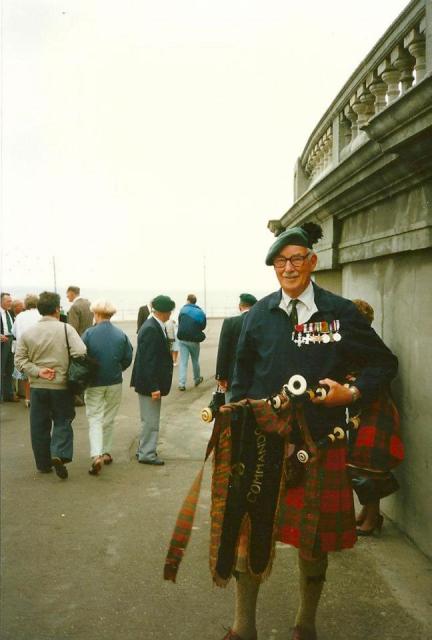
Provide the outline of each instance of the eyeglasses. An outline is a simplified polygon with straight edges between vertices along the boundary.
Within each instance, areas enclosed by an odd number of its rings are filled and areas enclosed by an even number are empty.
[[[292,266],[296,269],[301,268],[306,260],[310,254],[308,251],[305,255],[294,255],[288,258],[284,256],[279,256],[274,259],[273,263],[276,268],[284,268],[289,260]]]

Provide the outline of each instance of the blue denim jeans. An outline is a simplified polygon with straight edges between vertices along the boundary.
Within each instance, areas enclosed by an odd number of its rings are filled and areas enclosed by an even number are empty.
[[[30,399],[30,418],[31,440],[36,466],[40,470],[45,470],[52,467],[51,461],[52,457],[58,457],[64,462],[71,462],[73,454],[73,437],[72,422],[75,416],[74,401],[73,396],[68,389],[48,389],[32,388]]]
[[[192,363],[194,383],[198,382],[201,376],[200,371],[199,359],[200,349],[200,343],[184,341],[179,340],[179,353],[180,357],[179,372],[179,386],[186,386],[187,371],[189,355],[190,355]]]

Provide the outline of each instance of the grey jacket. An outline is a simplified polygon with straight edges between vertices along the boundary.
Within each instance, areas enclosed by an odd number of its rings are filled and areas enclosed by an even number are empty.
[[[62,389],[67,388],[66,377],[69,359],[65,335],[66,328],[72,357],[86,354],[86,346],[73,327],[59,321],[51,316],[44,316],[32,327],[25,331],[17,343],[15,355],[15,365],[18,370],[23,372],[28,376],[31,386],[35,388]],[[39,370],[46,367],[54,368],[56,372],[55,378],[51,381],[39,377]]]
[[[93,325],[93,314],[90,310],[90,303],[87,299],[81,298],[77,298],[73,303],[68,312],[68,322],[78,333],[81,337],[85,330]]]

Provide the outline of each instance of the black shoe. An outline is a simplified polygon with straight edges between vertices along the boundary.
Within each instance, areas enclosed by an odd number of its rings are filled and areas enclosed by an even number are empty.
[[[67,479],[68,477],[68,473],[67,469],[60,458],[54,458],[53,457],[52,462],[56,475],[61,479]]]
[[[195,386],[196,386],[200,385],[203,381],[203,377],[201,377],[196,381],[195,382]]]
[[[186,390],[185,386],[180,385],[179,387],[178,385],[178,390],[183,391],[185,391]]]
[[[47,474],[47,473],[51,473],[53,470],[50,466],[49,468],[41,469],[37,469],[38,473]]]
[[[154,458],[156,459],[146,460],[139,460],[138,458],[138,462],[141,464],[145,464],[159,466],[163,466],[165,463],[162,459],[158,458]]]

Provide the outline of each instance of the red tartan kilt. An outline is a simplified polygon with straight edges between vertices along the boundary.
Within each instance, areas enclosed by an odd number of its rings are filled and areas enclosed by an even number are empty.
[[[345,443],[337,443],[322,451],[319,462],[313,465],[308,464],[302,485],[294,488],[288,488],[282,500],[279,515],[279,528],[277,540],[298,547],[303,557],[312,557],[321,552],[335,551],[353,547],[356,541],[354,506],[351,482],[346,470],[347,455]]]

